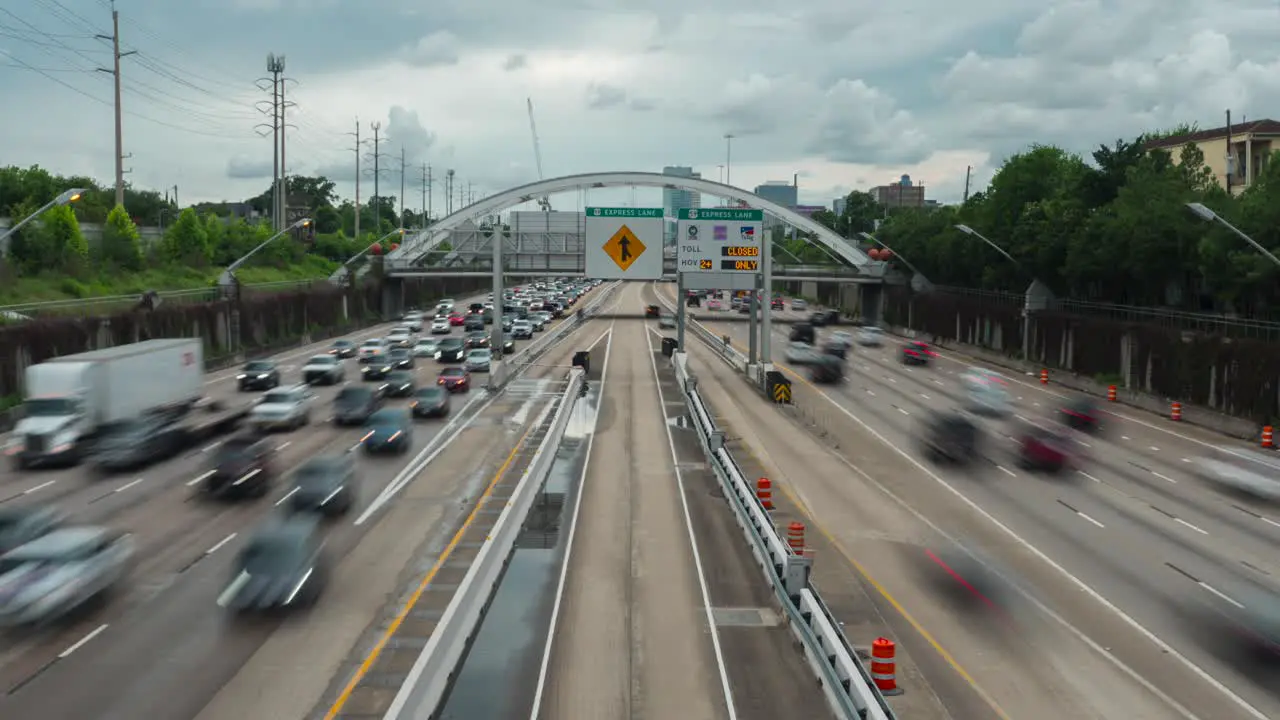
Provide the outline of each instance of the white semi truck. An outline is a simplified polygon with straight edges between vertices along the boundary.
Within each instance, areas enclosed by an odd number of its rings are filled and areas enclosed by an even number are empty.
[[[55,358],[26,368],[24,414],[12,434],[6,451],[18,469],[47,465],[74,465],[90,454],[94,440],[112,426],[152,413],[167,413],[191,441],[232,428],[249,410],[248,402],[230,408],[202,401],[204,377],[203,347],[200,339],[158,339]]]

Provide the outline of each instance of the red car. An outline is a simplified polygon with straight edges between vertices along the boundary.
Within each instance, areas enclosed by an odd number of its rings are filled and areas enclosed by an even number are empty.
[[[465,315],[455,312],[448,315],[448,321],[451,326],[462,326],[465,322]]]
[[[471,375],[464,367],[448,367],[443,370],[438,377],[438,385],[442,386],[448,391],[452,393],[469,391],[471,381]]]
[[[1055,472],[1077,467],[1081,451],[1078,442],[1068,434],[1057,430],[1036,426],[1029,426],[1018,439],[1019,446],[1017,451],[1018,463],[1022,468]]]
[[[935,354],[930,348],[928,344],[922,341],[910,341],[902,347],[902,362],[906,365],[928,365]]]

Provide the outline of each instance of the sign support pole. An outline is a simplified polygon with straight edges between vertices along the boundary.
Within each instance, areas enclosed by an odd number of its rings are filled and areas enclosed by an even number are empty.
[[[754,283],[748,299],[749,318],[748,322],[749,330],[749,341],[748,364],[749,366],[757,364],[759,343],[759,339],[758,335],[759,329],[756,315],[759,310],[759,306],[757,301],[758,291],[758,282]]]
[[[761,261],[763,290],[762,294],[763,306],[761,316],[761,333],[763,340],[760,350],[760,361],[766,371],[771,370],[772,328],[772,261],[773,247],[772,232],[766,228],[762,232],[762,256]]]
[[[681,352],[685,352],[685,339],[687,316],[686,309],[687,305],[686,292],[684,288],[685,273],[677,271],[677,299],[676,303],[677,325],[677,349]]]
[[[492,357],[497,359],[490,375],[491,384],[495,387],[500,386],[504,379],[502,369],[504,362],[503,350],[505,339],[503,328],[503,309],[505,292],[504,288],[503,247],[504,232],[500,221],[493,224],[491,239],[492,244],[493,284],[493,324],[490,343]]]

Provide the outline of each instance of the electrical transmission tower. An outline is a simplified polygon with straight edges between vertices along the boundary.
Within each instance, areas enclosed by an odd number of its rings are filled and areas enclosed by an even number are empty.
[[[399,220],[398,227],[402,232],[405,227],[405,218],[407,207],[406,192],[405,188],[407,168],[405,148],[402,145],[400,156],[400,184],[399,207]]]
[[[113,68],[97,68],[98,72],[103,72],[113,75],[114,83],[114,118],[115,152],[115,205],[124,206],[124,175],[132,171],[124,168],[123,161],[132,155],[124,155],[123,148],[122,109],[121,96],[121,58],[136,54],[137,51],[120,52],[119,15],[113,0],[111,4],[112,18],[112,34],[108,36],[99,34],[97,38],[111,41],[113,49]]]
[[[381,161],[385,156],[379,151],[383,140],[380,133],[381,127],[381,122],[372,122],[371,126],[373,133],[372,145],[373,151],[367,159],[371,159],[373,163],[372,173],[374,188],[370,203],[373,213],[376,233],[381,233],[381,227],[380,205],[381,201],[380,192],[380,178],[385,171],[381,166]]]
[[[355,120],[355,132],[346,134],[354,136],[355,172],[355,196],[354,235],[357,240],[360,236],[361,212],[361,197],[360,193],[361,175],[361,155],[363,148],[358,115]]]
[[[268,54],[266,68],[270,76],[261,78],[256,83],[261,90],[271,92],[271,101],[262,101],[257,104],[258,110],[271,117],[271,123],[260,123],[255,129],[263,138],[269,133],[273,139],[273,178],[271,195],[272,201],[271,213],[274,231],[278,232],[286,226],[287,203],[286,134],[286,109],[295,105],[285,99],[286,83],[293,80],[284,77],[285,65],[285,55]]]

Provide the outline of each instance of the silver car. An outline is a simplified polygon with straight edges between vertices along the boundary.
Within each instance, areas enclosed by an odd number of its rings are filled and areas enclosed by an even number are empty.
[[[0,626],[26,626],[44,624],[63,617],[112,588],[126,573],[136,545],[130,535],[103,527],[81,526],[55,530],[0,556]]]
[[[468,372],[483,373],[489,372],[492,359],[492,354],[490,350],[486,349],[475,349],[468,352],[464,361],[464,366]]]

